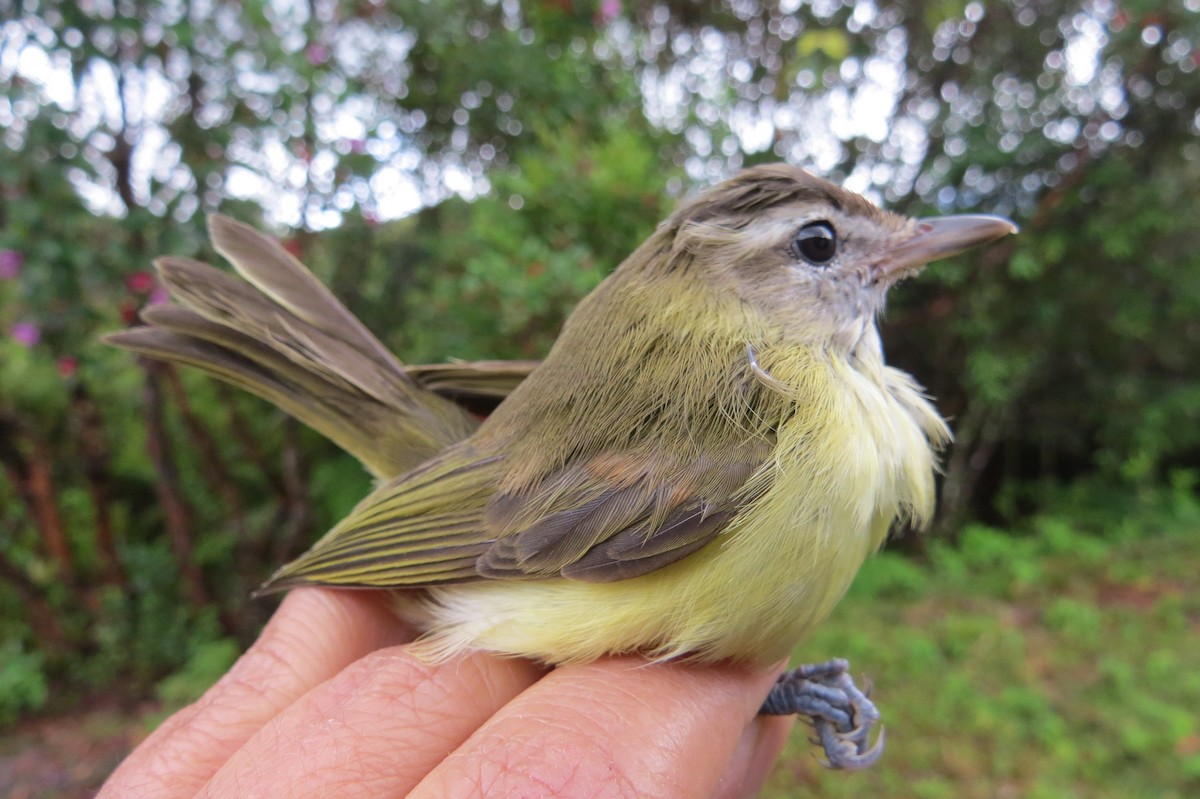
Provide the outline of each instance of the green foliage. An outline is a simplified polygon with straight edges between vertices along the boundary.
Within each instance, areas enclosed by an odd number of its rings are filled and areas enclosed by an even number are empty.
[[[512,169],[494,174],[492,192],[428,234],[431,257],[424,276],[407,296],[407,321],[397,348],[414,358],[436,361],[448,358],[538,358],[546,353],[568,311],[650,233],[669,207],[664,198],[665,176],[657,166],[656,137],[607,117],[597,127],[537,128],[534,138]]]
[[[985,432],[960,424],[967,433],[966,447],[981,447],[987,441],[1005,440],[1010,463],[1023,458],[1041,458],[1039,476],[1054,476],[1086,460],[1112,480],[1131,484],[1160,481],[1169,464],[1191,461],[1200,449],[1200,387],[1194,380],[1200,343],[1192,320],[1200,318],[1200,282],[1184,277],[1200,271],[1200,253],[1190,221],[1200,209],[1190,188],[1200,176],[1194,165],[1152,164],[1140,154],[1112,156],[1089,172],[1078,190],[1061,201],[1053,225],[1023,233],[1006,272],[984,272],[954,320],[968,351],[963,392],[970,397],[968,415],[1003,408],[1003,422]]]
[[[169,707],[177,708],[194,701],[234,664],[241,651],[240,645],[232,639],[224,638],[194,645],[185,664],[180,670],[161,681],[156,688],[157,697]]]
[[[0,726],[16,721],[23,712],[38,709],[46,703],[49,695],[49,688],[44,669],[44,659],[39,652],[26,652],[17,641],[9,640],[0,644]]]
[[[816,749],[794,734],[764,796],[988,797],[1003,794],[1052,797],[1186,797],[1200,790],[1200,727],[1193,709],[1200,704],[1200,677],[1190,665],[1200,659],[1200,640],[1193,634],[1200,603],[1193,586],[1200,566],[1200,523],[1194,498],[1177,513],[1161,493],[1156,511],[1136,514],[1134,525],[1113,518],[1099,531],[1075,522],[1071,501],[1010,535],[977,527],[956,546],[936,542],[925,568],[887,552],[869,561],[838,611],[795,654],[794,661],[820,660],[834,654],[850,656],[857,673],[869,675],[887,727],[887,750],[881,765],[858,774],[830,772],[817,765]]]

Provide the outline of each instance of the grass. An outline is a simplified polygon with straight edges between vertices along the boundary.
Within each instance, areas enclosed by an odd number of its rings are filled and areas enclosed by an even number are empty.
[[[1184,513],[1158,513],[1173,524],[1149,535],[1128,519],[1095,519],[1107,532],[1081,531],[1077,513],[1070,525],[1056,517],[1039,521],[1029,535],[1016,537],[981,527],[966,530],[958,547],[934,546],[925,565],[885,553],[869,562],[836,614],[795,653],[796,662],[848,656],[858,676],[869,675],[887,730],[887,750],[880,765],[858,774],[830,771],[818,765],[818,752],[798,729],[764,790],[763,797],[911,797],[921,799],[992,797],[1108,798],[1200,796],[1200,518],[1192,497]]]

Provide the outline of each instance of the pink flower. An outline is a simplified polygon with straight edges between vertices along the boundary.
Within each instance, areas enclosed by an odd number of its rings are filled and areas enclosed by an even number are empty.
[[[306,48],[305,53],[307,60],[311,65],[316,66],[323,64],[329,60],[330,55],[330,51],[328,47],[322,44],[311,44]]]
[[[41,336],[39,328],[33,323],[24,321],[14,324],[11,330],[11,335],[13,339],[27,348],[31,348],[36,345],[40,340]]]
[[[607,24],[620,15],[622,8],[622,4],[621,0],[602,0],[599,6],[598,14],[601,24]]]
[[[127,276],[126,281],[127,290],[131,293],[138,295],[147,294],[154,288],[155,284],[154,276],[148,272],[144,271],[138,271]]]
[[[158,285],[150,294],[147,300],[147,304],[152,305],[165,304],[169,302],[170,298],[169,291],[164,287]]]
[[[64,378],[70,378],[76,374],[78,366],[78,362],[75,356],[61,356],[57,362],[57,368],[60,375]]]
[[[0,251],[0,280],[9,280],[14,279],[19,275],[23,262],[23,256],[21,252],[13,250],[5,249]]]

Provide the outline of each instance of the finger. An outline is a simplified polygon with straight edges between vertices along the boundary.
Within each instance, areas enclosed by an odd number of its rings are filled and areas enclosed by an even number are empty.
[[[745,797],[758,795],[771,769],[786,743],[796,720],[796,716],[775,716],[757,715],[743,732],[736,751],[722,776],[714,794],[714,799],[741,799]]]
[[[385,595],[374,592],[337,591],[318,588],[302,588],[290,592],[254,644],[221,679],[196,702],[171,716],[114,772],[99,794],[101,799],[136,796],[146,799],[193,796],[229,757],[273,717],[314,686],[332,677],[352,662],[378,648],[410,640],[414,633],[387,608]]]
[[[373,652],[309,693],[271,721],[223,766],[199,796],[212,797],[286,795],[297,799],[335,795],[342,799],[406,795],[422,778],[500,708],[538,679],[542,671],[529,662],[473,653],[434,666],[423,662],[399,647]]]
[[[740,667],[672,663],[649,665],[632,658],[620,658],[556,670],[508,704],[422,781],[411,797],[542,795],[562,796],[707,796],[714,793],[746,727],[755,715],[779,670],[755,673]]]

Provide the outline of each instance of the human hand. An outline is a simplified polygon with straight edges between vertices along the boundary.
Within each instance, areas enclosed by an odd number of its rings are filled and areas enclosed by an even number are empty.
[[[305,588],[291,591],[258,640],[201,699],[170,717],[120,765],[99,793],[100,799],[197,797],[340,797],[605,796],[736,797],[754,795],[786,740],[793,718],[755,715],[780,669],[757,673],[743,667],[670,663],[650,665],[630,656],[547,671],[530,662],[475,653],[435,665],[420,662],[402,647],[416,635],[387,609],[383,594]]]

